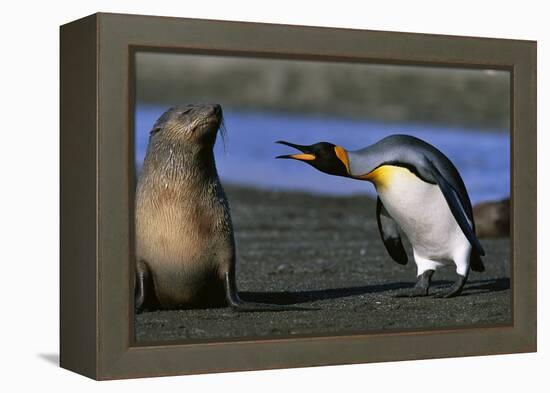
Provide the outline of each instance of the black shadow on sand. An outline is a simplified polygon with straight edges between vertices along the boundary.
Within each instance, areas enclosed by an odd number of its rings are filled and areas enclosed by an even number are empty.
[[[243,300],[284,305],[296,304],[351,297],[374,293],[393,291],[413,287],[414,283],[397,282],[385,284],[340,288],[334,288],[319,290],[295,291],[261,292],[244,291],[239,293]],[[510,288],[510,280],[507,278],[496,278],[498,279],[477,280],[468,282],[461,296],[466,296],[474,294],[502,291]],[[452,285],[452,282],[444,280],[432,282],[432,289],[443,286]]]

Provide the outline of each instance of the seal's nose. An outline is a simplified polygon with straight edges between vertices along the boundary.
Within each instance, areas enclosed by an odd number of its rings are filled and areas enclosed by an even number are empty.
[[[223,112],[222,111],[221,105],[217,104],[213,104],[215,105],[212,105],[212,107],[214,114],[219,115]]]

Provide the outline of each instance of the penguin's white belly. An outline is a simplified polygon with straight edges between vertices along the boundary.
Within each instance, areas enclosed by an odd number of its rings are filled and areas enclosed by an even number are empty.
[[[413,248],[417,265],[420,259],[426,259],[441,264],[454,263],[458,254],[464,254],[465,249],[469,247],[469,243],[452,214],[448,205],[439,187],[423,181],[406,168],[394,166],[384,166],[374,171],[373,179],[379,196],[387,211],[398,224],[410,241]]]

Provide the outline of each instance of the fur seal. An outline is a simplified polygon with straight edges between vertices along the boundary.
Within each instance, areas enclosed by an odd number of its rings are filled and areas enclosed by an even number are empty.
[[[475,234],[475,226],[470,199],[462,179],[457,169],[445,155],[433,146],[417,138],[407,135],[391,135],[372,145],[356,151],[347,151],[342,147],[326,142],[322,142],[309,146],[298,145],[282,141],[278,142],[300,150],[302,154],[284,155],[276,158],[289,158],[305,162],[324,173],[373,182],[378,195],[376,214],[381,237],[390,256],[399,264],[406,264],[408,259],[400,237],[402,231],[410,240],[418,270],[417,282],[409,296],[427,296],[431,278],[435,270],[446,265],[456,265],[457,281],[446,291],[435,295],[439,297],[451,297],[460,295],[470,270],[483,271],[484,267],[480,256],[486,254]]]
[[[491,201],[478,203],[473,208],[473,212],[476,223],[476,235],[481,238],[502,237],[508,237],[510,234],[510,199],[507,198],[499,201]]]
[[[241,300],[237,292],[235,269],[236,260],[234,235],[229,205],[216,170],[213,149],[223,117],[221,105],[188,105],[173,107],[160,116],[152,128],[145,158],[137,184],[135,207],[136,270],[135,281],[135,308],[138,313],[146,309],[171,309],[197,307],[213,307],[227,305],[237,310],[248,311],[275,311],[304,309],[299,307],[247,302]]]

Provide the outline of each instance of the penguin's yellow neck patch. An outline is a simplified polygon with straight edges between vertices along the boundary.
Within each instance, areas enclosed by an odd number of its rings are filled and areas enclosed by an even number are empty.
[[[334,149],[337,157],[345,166],[348,174],[352,175],[351,174],[348,155],[346,151],[343,147],[339,146],[335,146]]]
[[[403,167],[391,165],[383,165],[368,173],[357,177],[358,179],[367,180],[373,182],[377,188],[382,189],[389,187],[394,180],[398,176],[416,176],[408,169]]]

